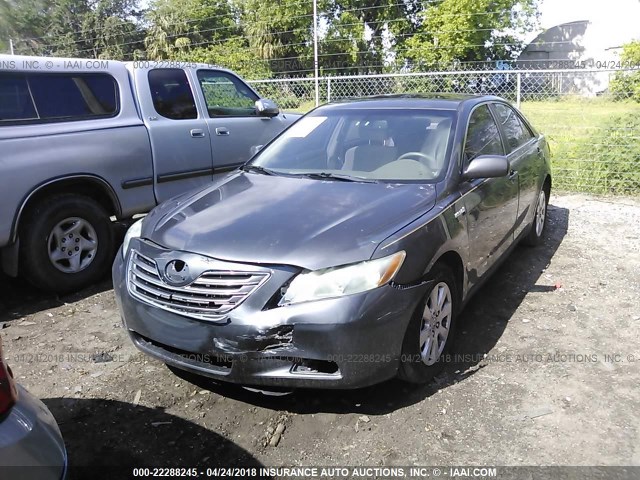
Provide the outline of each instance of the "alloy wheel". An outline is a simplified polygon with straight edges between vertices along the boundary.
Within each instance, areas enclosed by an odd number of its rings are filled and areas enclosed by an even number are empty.
[[[428,298],[423,313],[419,338],[421,359],[424,364],[428,366],[435,364],[440,357],[445,347],[451,326],[452,310],[452,296],[449,286],[444,282],[440,282],[435,285]]]
[[[64,273],[76,273],[82,271],[90,265],[95,258],[98,246],[97,234],[93,226],[86,220],[79,217],[69,217],[59,222],[52,230],[47,240],[49,259],[55,268]]]

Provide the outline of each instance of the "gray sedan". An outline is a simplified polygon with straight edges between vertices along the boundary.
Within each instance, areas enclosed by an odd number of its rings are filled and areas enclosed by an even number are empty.
[[[15,382],[10,369],[6,363],[2,353],[2,343],[0,339],[0,479],[39,480],[60,480],[66,478],[67,458],[65,446],[56,421],[44,404]]]
[[[256,386],[354,388],[373,384],[398,375],[409,382],[428,382],[448,359],[459,313],[472,294],[518,243],[539,244],[543,235],[551,183],[548,143],[516,109],[498,97],[401,95],[330,104],[313,110],[265,147],[241,169],[206,188],[181,195],[157,207],[146,218],[131,227],[112,269],[116,296],[127,331],[138,348],[172,366],[218,380]]]

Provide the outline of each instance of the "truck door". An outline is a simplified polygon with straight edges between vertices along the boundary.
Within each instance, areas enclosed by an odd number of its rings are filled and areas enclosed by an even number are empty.
[[[148,128],[153,155],[154,175],[154,192],[158,203],[190,189],[196,188],[211,182],[213,173],[212,166],[211,146],[207,125],[202,115],[198,110],[185,70],[177,68],[148,69],[135,69],[137,92],[145,124]]]
[[[238,77],[226,71],[209,69],[199,69],[192,72],[203,99],[203,107],[207,112],[206,122],[211,140],[214,174],[221,173],[234,169],[249,159],[252,155],[252,147],[266,144],[286,127],[282,114],[270,118],[257,115],[255,103],[260,97]]]

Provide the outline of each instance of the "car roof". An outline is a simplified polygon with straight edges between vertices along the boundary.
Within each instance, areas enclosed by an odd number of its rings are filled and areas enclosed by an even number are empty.
[[[497,96],[437,93],[429,94],[408,93],[406,94],[400,94],[382,95],[354,98],[346,98],[328,104],[322,107],[324,109],[383,109],[387,108],[392,109],[398,108],[417,109],[434,109],[457,110],[463,105],[470,106],[487,101],[505,101]]]

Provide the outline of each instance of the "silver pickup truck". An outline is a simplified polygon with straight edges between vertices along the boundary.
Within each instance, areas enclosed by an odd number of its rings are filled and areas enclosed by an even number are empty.
[[[275,103],[264,99],[232,71],[210,66],[172,62],[127,62],[0,55],[0,250],[3,270],[11,276],[22,275],[37,286],[50,291],[68,292],[90,284],[106,272],[111,262],[114,242],[110,218],[124,219],[149,210],[162,201],[210,182],[217,176],[233,170],[251,157],[253,153],[297,119],[299,115],[281,113]]]

